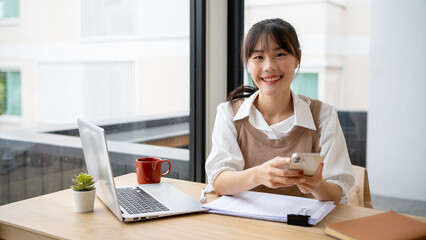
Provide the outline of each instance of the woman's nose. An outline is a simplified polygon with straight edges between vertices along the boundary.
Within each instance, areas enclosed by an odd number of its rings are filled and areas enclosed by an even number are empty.
[[[265,64],[264,66],[264,70],[267,71],[275,71],[276,69],[276,62],[275,60],[270,58],[266,58]]]

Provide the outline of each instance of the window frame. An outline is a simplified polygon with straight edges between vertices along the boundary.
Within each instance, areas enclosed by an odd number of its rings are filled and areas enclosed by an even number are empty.
[[[190,153],[190,181],[205,182],[205,166],[206,144],[206,59],[206,8],[207,0],[190,0],[190,135],[189,139]]]
[[[228,40],[227,78],[227,91],[228,93],[232,91],[239,86],[243,85],[244,79],[244,68],[243,64],[241,60],[241,48],[244,38],[244,7],[245,5],[244,0],[235,0],[231,1],[228,1]]]

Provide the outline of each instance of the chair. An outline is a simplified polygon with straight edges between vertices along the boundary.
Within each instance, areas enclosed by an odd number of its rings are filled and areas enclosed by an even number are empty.
[[[355,181],[354,185],[350,190],[348,194],[348,204],[350,205],[354,205],[369,208],[373,208],[371,200],[370,190],[369,186],[368,175],[366,168],[357,166],[356,165],[352,165],[354,171],[355,177]]]

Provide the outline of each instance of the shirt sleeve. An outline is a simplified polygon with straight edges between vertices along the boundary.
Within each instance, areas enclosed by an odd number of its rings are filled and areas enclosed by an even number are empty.
[[[233,111],[230,102],[221,103],[217,108],[217,113],[214,126],[212,133],[212,148],[205,165],[206,173],[208,178],[209,190],[214,190],[212,186],[216,178],[221,172],[226,170],[237,171],[243,170],[245,163],[237,141],[237,131],[233,122]]]
[[[323,177],[327,182],[335,184],[341,187],[342,193],[340,204],[346,204],[348,199],[348,192],[354,184],[354,174],[351,162],[350,161],[348,151],[342,129],[338,119],[337,110],[333,107],[329,106],[329,110],[321,112],[319,127],[321,136],[320,137],[320,142],[321,152],[325,157],[324,162]]]

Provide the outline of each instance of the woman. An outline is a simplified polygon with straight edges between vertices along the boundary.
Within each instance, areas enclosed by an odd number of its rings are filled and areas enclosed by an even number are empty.
[[[256,88],[240,86],[228,96],[228,101],[219,105],[212,137],[212,150],[206,162],[206,168],[209,184],[207,192],[214,190],[218,195],[232,195],[248,190],[253,190],[308,197],[340,203],[346,203],[348,191],[354,183],[354,176],[342,130],[339,123],[336,109],[329,105],[291,92],[290,87],[301,60],[301,52],[296,32],[290,24],[280,19],[266,19],[252,26],[246,37],[242,52],[243,59],[251,75]],[[290,161],[289,157],[295,152],[304,153],[320,153],[326,158],[312,177],[305,176],[303,171],[285,169]]]

